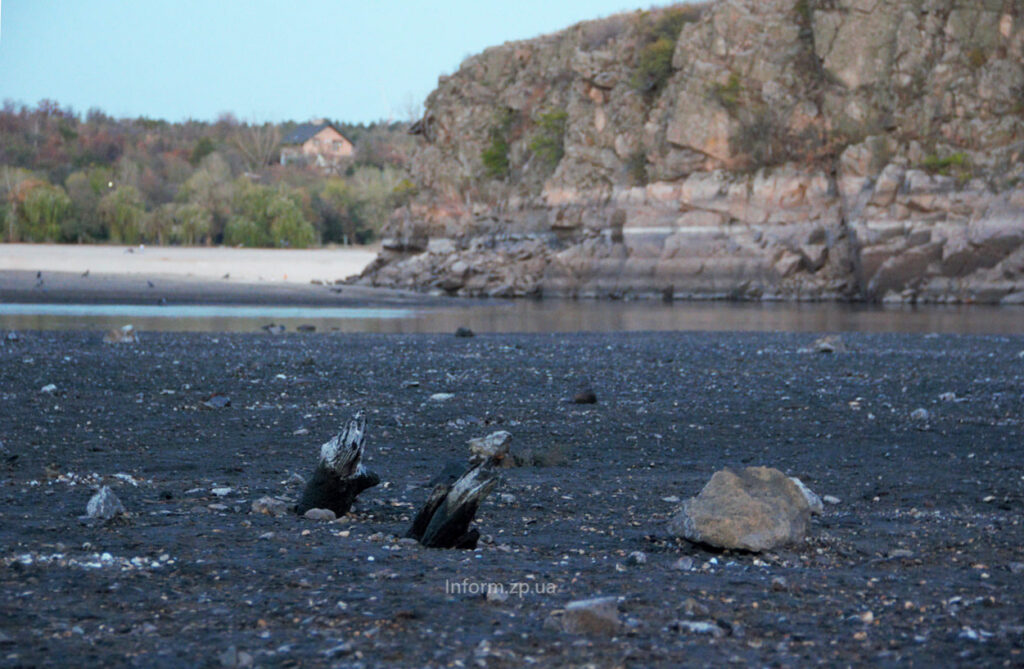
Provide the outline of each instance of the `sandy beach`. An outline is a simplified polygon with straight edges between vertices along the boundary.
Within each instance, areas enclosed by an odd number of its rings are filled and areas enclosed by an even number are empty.
[[[293,250],[186,247],[137,247],[92,245],[0,244],[0,302],[32,303],[237,304],[275,304],[329,306],[430,302],[431,297],[408,291],[340,286],[335,283],[358,273],[377,256],[374,248]]]
[[[236,282],[260,283],[264,282],[309,283],[314,280],[329,283],[357,274],[376,257],[377,249],[370,247],[335,249],[259,249],[216,247],[171,247],[100,245],[0,244],[0,270],[109,274],[206,279],[229,279]]]

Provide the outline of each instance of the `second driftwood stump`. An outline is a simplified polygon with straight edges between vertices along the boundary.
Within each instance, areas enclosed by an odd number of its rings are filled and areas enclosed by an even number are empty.
[[[363,453],[366,427],[364,416],[360,410],[346,425],[340,433],[321,446],[319,461],[312,477],[306,485],[301,498],[295,510],[300,516],[310,509],[318,508],[329,509],[339,517],[348,512],[358,495],[365,490],[378,484],[381,480],[377,474],[363,467],[360,461]]]
[[[407,535],[426,547],[472,549],[476,547],[480,534],[477,529],[470,526],[481,503],[498,483],[498,476],[494,469],[497,459],[489,458],[468,468],[457,476],[450,476],[436,485],[427,501],[417,515]]]

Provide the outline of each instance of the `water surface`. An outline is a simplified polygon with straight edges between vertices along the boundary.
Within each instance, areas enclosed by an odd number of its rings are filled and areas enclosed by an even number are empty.
[[[564,301],[560,300],[528,301],[461,302],[453,300],[451,307],[369,308],[183,305],[0,304],[0,329],[28,330],[92,329],[103,330],[130,324],[143,331],[247,332],[275,322],[292,331],[301,325],[311,325],[319,332],[424,333],[451,332],[463,325],[477,332],[692,331],[888,332],[984,334],[1024,334],[1024,308],[979,306],[896,306],[835,304],[696,302]]]

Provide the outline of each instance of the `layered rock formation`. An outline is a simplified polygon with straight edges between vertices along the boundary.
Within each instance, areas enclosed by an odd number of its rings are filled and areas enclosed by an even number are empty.
[[[394,213],[383,253],[358,281],[374,285],[431,288],[461,295],[659,296],[752,299],[848,299],[950,302],[1024,302],[1024,5],[1019,0],[720,0],[704,5],[685,5],[582,23],[559,33],[495,47],[466,60],[455,75],[442,77],[415,129],[423,138],[412,165],[421,193],[412,205]]]

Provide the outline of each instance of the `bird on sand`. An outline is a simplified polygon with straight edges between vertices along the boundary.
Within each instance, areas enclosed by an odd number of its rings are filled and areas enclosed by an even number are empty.
[[[81,277],[88,277],[91,270],[87,269],[82,273]]]

